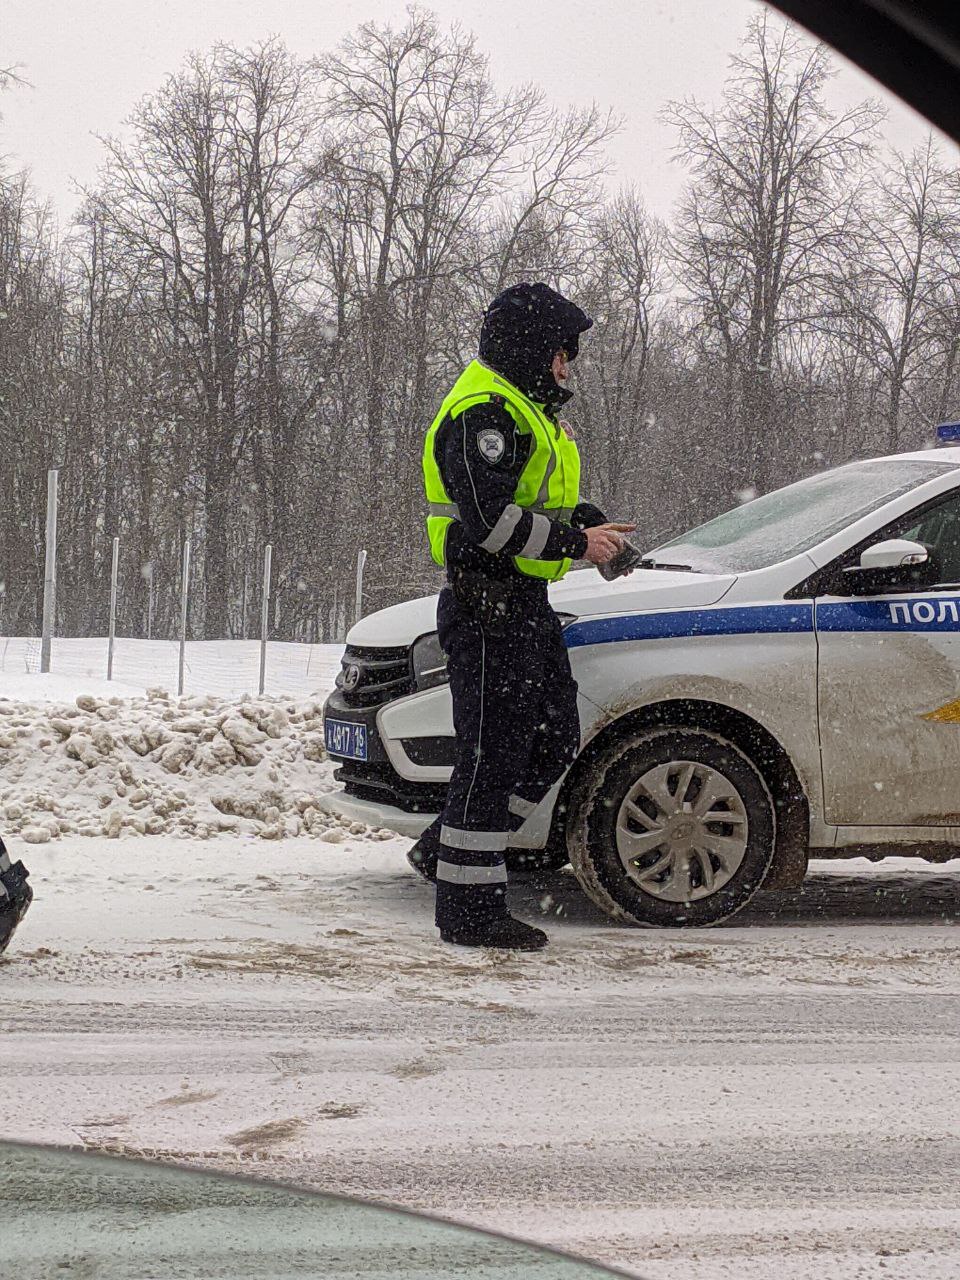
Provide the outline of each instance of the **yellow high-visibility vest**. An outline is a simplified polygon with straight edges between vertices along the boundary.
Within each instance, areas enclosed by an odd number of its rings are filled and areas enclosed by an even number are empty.
[[[423,455],[423,474],[428,507],[427,528],[433,561],[445,566],[446,539],[450,526],[460,513],[445,489],[435,454],[436,433],[447,417],[454,419],[470,407],[493,400],[499,401],[523,434],[532,436],[532,446],[512,499],[516,506],[558,520],[569,521],[579,501],[580,460],[576,442],[515,386],[479,360],[474,360],[464,370],[443,402],[426,436]],[[515,566],[524,574],[553,581],[561,579],[573,563],[569,558],[551,561],[514,556]]]

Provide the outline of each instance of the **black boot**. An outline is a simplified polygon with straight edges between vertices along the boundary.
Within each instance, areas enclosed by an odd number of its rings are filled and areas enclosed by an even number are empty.
[[[424,831],[420,838],[412,847],[406,855],[408,863],[421,876],[430,883],[436,883],[437,865],[440,853],[439,824],[434,823]]]
[[[541,949],[548,943],[548,937],[544,932],[509,915],[503,915],[456,929],[441,929],[441,940],[456,945],[470,947],[488,947],[524,951],[533,951]]]
[[[32,890],[27,882],[28,872],[21,861],[9,866],[5,848],[0,840],[0,856],[7,865],[7,870],[0,872],[0,953],[5,951],[16,929],[26,913],[33,899]]]
[[[453,855],[444,850],[443,877],[437,881],[436,925],[444,942],[467,947],[484,947],[528,951],[540,950],[549,940],[543,932],[514,918],[508,913],[506,899],[506,870],[502,862],[502,855],[496,852],[476,853],[475,858],[487,861],[447,865],[447,859]],[[476,881],[472,876],[491,876],[491,882]],[[447,872],[461,876],[460,880],[447,878]]]

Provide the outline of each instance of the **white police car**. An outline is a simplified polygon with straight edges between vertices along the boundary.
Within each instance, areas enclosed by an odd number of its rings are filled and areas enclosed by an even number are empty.
[[[515,835],[508,862],[557,867],[569,859],[586,892],[613,916],[648,925],[711,925],[743,907],[758,888],[799,884],[811,849],[819,856],[910,852],[932,860],[960,854],[960,446],[854,462],[819,474],[738,507],[650,553],[644,569],[610,584],[593,569],[574,572],[550,589],[555,608],[570,617],[565,633],[579,690],[584,745],[572,768]],[[330,810],[414,837],[440,807],[453,756],[451,708],[431,597],[408,602],[367,617],[350,632],[338,686],[326,705],[326,738],[344,788],[327,798]],[[960,426],[944,426],[940,439],[960,441]]]

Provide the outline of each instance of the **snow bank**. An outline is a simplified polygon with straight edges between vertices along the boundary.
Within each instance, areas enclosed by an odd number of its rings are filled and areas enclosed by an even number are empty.
[[[334,843],[347,837],[343,824],[316,809],[316,796],[333,788],[332,767],[323,748],[321,696],[298,700],[250,696],[228,701],[209,695],[172,699],[164,690],[152,689],[133,699],[86,692],[71,700],[45,702],[0,698],[0,819],[3,831],[30,843],[45,843],[62,835],[104,836],[167,835],[205,838],[226,832],[270,839],[311,834]],[[360,823],[348,828],[358,834],[367,831]]]

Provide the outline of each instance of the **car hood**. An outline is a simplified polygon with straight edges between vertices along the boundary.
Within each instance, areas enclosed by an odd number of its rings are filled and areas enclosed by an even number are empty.
[[[573,571],[562,581],[549,587],[550,601],[558,612],[586,616],[640,612],[676,608],[709,606],[720,600],[736,580],[736,575],[721,575],[659,570],[638,570],[628,577],[608,583],[595,568]],[[437,595],[404,602],[374,613],[358,622],[349,632],[347,642],[352,645],[366,647],[394,647],[410,645],[417,637],[436,629]]]

